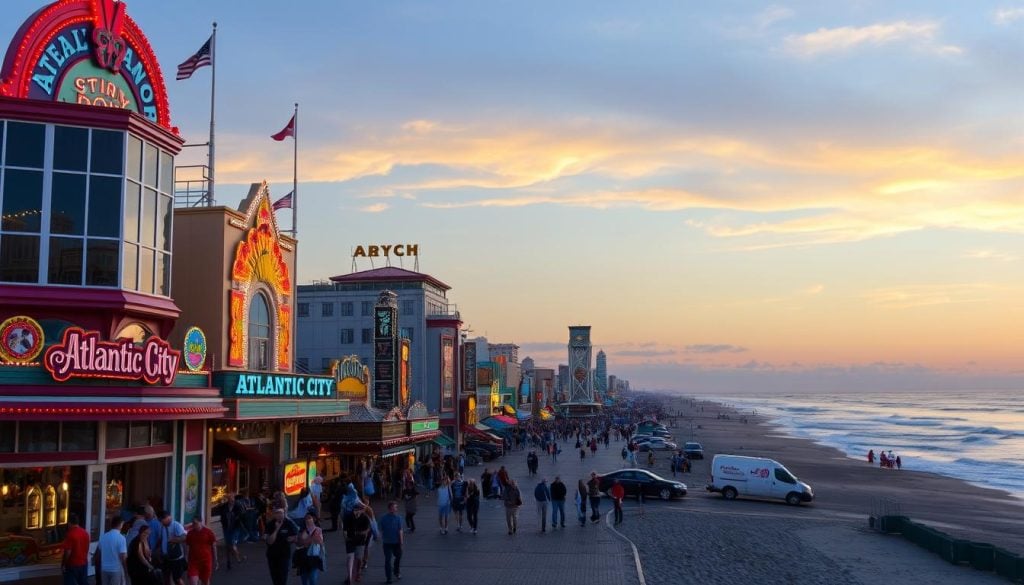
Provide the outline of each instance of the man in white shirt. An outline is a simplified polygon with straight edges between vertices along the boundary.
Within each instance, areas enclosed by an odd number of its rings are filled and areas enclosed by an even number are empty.
[[[121,531],[123,520],[118,516],[113,516],[110,521],[110,529],[99,539],[98,548],[100,552],[101,572],[101,585],[126,585],[127,569],[126,565],[127,553],[127,542]]]

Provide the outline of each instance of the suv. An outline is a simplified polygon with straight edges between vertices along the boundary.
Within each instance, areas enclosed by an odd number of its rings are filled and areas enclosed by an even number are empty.
[[[686,459],[704,459],[704,452],[701,444],[696,442],[686,442],[683,449]]]

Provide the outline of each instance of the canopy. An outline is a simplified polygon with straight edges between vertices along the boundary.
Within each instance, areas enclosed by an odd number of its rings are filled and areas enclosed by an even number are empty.
[[[463,425],[462,429],[464,433],[483,440],[491,442],[502,443],[502,439],[490,433],[470,425]]]
[[[523,410],[519,410],[516,414],[516,418],[520,421],[524,421],[528,420],[532,417],[532,413],[528,411]]]
[[[502,415],[495,415],[493,418],[497,419],[501,421],[510,426],[514,426],[518,423],[517,419],[510,416]]]
[[[502,409],[504,414],[510,416],[516,416],[516,411],[514,407],[508,404],[503,404]]]
[[[547,421],[555,419],[555,414],[543,408],[540,412],[540,417],[542,421]]]
[[[455,445],[455,441],[451,438],[444,434],[440,434],[433,439],[434,443],[442,447],[452,447]]]
[[[252,446],[244,444],[234,440],[226,439],[218,439],[214,441],[213,457],[215,460],[222,461],[228,458],[245,461],[258,467],[266,467],[270,466],[272,462],[270,457],[262,453]]]
[[[483,420],[482,423],[496,430],[504,430],[511,426],[518,424],[516,420],[510,417],[502,415],[496,415]]]

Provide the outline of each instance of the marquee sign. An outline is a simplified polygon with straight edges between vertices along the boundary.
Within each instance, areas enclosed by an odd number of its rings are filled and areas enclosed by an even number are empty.
[[[334,377],[302,376],[304,375],[226,371],[216,373],[213,378],[213,385],[221,388],[223,397],[240,398],[314,399],[337,399],[336,384]]]
[[[43,365],[56,381],[64,382],[74,377],[110,379],[139,380],[149,384],[161,383],[165,385],[172,384],[181,362],[181,352],[173,349],[166,341],[157,337],[150,337],[138,346],[132,340],[124,339],[115,342],[101,341],[97,331],[88,332],[76,327],[70,327],[64,331],[61,341],[45,350]]]
[[[371,258],[378,257],[391,257],[389,256],[404,257],[408,256],[413,257],[418,256],[418,244],[389,244],[387,245],[369,245],[365,246],[361,245],[356,246],[352,255],[353,258],[367,257]]]
[[[0,96],[73,103],[132,110],[171,131],[168,100],[162,73],[148,41],[136,23],[125,13],[126,3],[113,0],[60,0],[33,14],[22,26],[8,48],[0,75]]]

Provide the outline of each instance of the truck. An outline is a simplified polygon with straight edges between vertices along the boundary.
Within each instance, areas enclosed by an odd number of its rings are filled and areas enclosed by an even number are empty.
[[[709,492],[721,493],[724,499],[733,500],[740,496],[757,498],[780,499],[791,505],[797,505],[814,500],[813,490],[809,485],[801,481],[782,464],[769,458],[716,454],[712,461],[710,483],[705,487]]]

